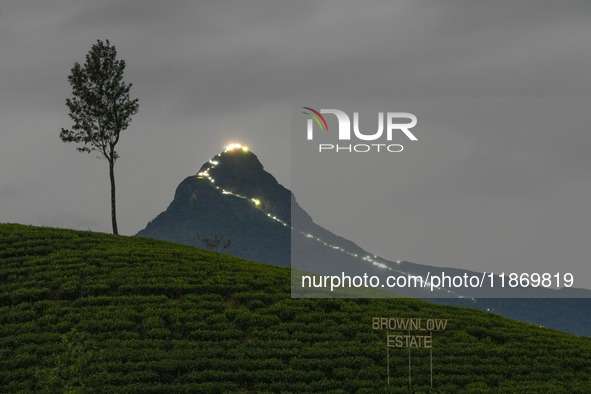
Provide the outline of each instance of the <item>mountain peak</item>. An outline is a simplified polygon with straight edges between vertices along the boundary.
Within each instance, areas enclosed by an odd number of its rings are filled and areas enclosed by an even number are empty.
[[[280,265],[289,265],[290,254],[291,192],[281,185],[277,181],[270,173],[266,171],[256,155],[242,144],[234,143],[225,147],[223,151],[213,157],[202,165],[197,173],[186,178],[177,188],[174,198],[169,207],[146,226],[138,235],[162,239],[198,246],[202,246],[198,234],[216,234],[233,240],[230,253],[245,258]]]
[[[223,151],[201,166],[197,174],[197,179],[210,184],[223,195],[229,195],[247,200],[268,214],[279,218],[288,224],[290,216],[290,192],[278,183],[274,177],[264,169],[257,156],[246,147],[237,143],[225,147]]]
[[[197,174],[198,179],[208,179],[211,183],[220,182],[212,175],[216,174],[218,179],[221,175],[222,180],[226,180],[228,176],[232,175],[233,180],[241,182],[250,177],[259,175],[256,173],[265,170],[255,154],[250,151],[247,147],[240,144],[232,144],[225,147],[223,151],[214,157],[206,163],[204,163]]]

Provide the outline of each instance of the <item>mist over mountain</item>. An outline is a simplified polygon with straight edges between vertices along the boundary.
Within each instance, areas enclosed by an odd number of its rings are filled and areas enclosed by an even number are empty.
[[[222,252],[246,259],[274,265],[295,267],[300,270],[326,275],[338,275],[342,272],[352,275],[384,275],[385,271],[395,274],[425,275],[443,270],[442,268],[403,261],[392,262],[369,253],[355,244],[319,226],[298,204],[293,193],[281,185],[263,166],[253,152],[239,144],[233,144],[201,166],[197,174],[189,176],[180,183],[168,208],[149,223],[136,235],[181,243],[203,248],[202,236],[231,241],[231,245]],[[473,307],[496,312],[520,320],[585,335],[591,335],[591,313],[580,314],[582,310],[591,312],[591,299],[557,298],[567,293],[587,295],[588,290],[508,289],[488,289],[489,294],[498,294],[498,298],[478,298],[480,289],[461,288],[453,291],[434,289],[418,288],[396,289],[396,294],[417,298],[430,298],[434,302]],[[465,271],[447,267],[444,271],[449,275],[463,275]],[[571,318],[578,314],[576,326]]]

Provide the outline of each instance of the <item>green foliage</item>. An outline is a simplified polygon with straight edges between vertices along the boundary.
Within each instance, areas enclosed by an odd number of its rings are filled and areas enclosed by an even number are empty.
[[[117,49],[108,41],[97,40],[87,55],[85,64],[75,63],[68,78],[72,88],[72,98],[66,99],[66,104],[70,112],[69,115],[74,124],[71,129],[61,129],[60,138],[65,142],[80,143],[84,145],[76,149],[82,152],[98,151],[101,156],[110,161],[116,160],[118,156],[114,148],[119,140],[120,132],[128,127],[131,121],[131,117],[138,112],[138,99],[130,99],[130,89],[132,85],[123,82],[123,74],[126,64],[124,60],[117,59]]]
[[[390,349],[391,386],[386,386],[385,332],[370,329],[373,316],[430,317],[449,319],[448,331],[433,334],[434,392],[588,392],[591,385],[591,340],[509,320],[476,310],[438,305],[410,299],[290,299],[290,270],[251,262],[180,245],[143,238],[11,225],[0,225],[0,392],[90,393],[99,392],[159,393],[220,392],[408,392],[407,349]],[[430,393],[429,350],[413,349],[413,390]]]

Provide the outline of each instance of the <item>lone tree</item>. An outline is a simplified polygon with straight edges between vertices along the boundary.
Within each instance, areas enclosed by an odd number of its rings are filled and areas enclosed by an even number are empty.
[[[109,40],[103,41],[97,40],[87,55],[84,65],[75,62],[68,79],[72,87],[72,97],[65,100],[70,112],[69,116],[74,123],[71,129],[62,129],[59,136],[63,142],[74,142],[84,145],[77,148],[78,151],[90,153],[94,151],[99,153],[98,157],[108,160],[111,189],[111,212],[113,233],[118,234],[116,214],[116,194],[114,172],[114,164],[118,157],[115,147],[119,140],[121,131],[126,130],[131,121],[131,117],[137,113],[139,105],[137,98],[131,100],[129,91],[133,84],[123,83],[123,73],[126,64],[124,60],[118,60],[116,48],[110,44]]]

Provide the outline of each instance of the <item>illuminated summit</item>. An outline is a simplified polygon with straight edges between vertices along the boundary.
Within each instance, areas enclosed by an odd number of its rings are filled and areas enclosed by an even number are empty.
[[[203,166],[197,174],[197,179],[206,179],[215,184],[215,179],[210,172],[212,170],[216,168],[222,162],[221,157],[223,155],[225,156],[233,154],[243,154],[249,152],[249,148],[238,143],[234,143],[225,147],[223,152],[216,156]],[[215,188],[225,195],[229,195],[251,201],[257,207],[261,205],[261,200],[258,198],[241,194],[237,191],[232,191],[220,186],[219,187],[219,181]],[[268,216],[272,217],[285,225],[285,221],[282,221],[273,216],[269,212]],[[237,186],[242,182],[236,182],[232,185],[228,186],[230,189],[233,186]],[[239,163],[236,165],[240,166],[245,163]]]
[[[247,152],[249,151],[248,147],[244,146],[243,146],[239,143],[234,143],[230,144],[224,148],[224,152],[227,152],[233,150],[241,150],[245,152]]]
[[[290,218],[290,192],[277,183],[274,177],[265,170],[255,154],[246,146],[239,143],[233,143],[224,147],[223,151],[204,164],[197,173],[197,178],[205,180],[212,184],[214,188],[229,198],[238,198],[247,201],[264,212],[269,217],[273,218],[282,225],[288,225]]]
[[[138,235],[204,247],[197,234],[215,234],[232,239],[232,245],[226,252],[240,257],[277,265],[289,265],[290,258],[291,192],[279,184],[274,177],[265,170],[255,154],[245,145],[236,142],[226,145],[222,151],[203,164],[195,174],[186,178],[177,188],[174,198],[169,207],[146,226]]]

